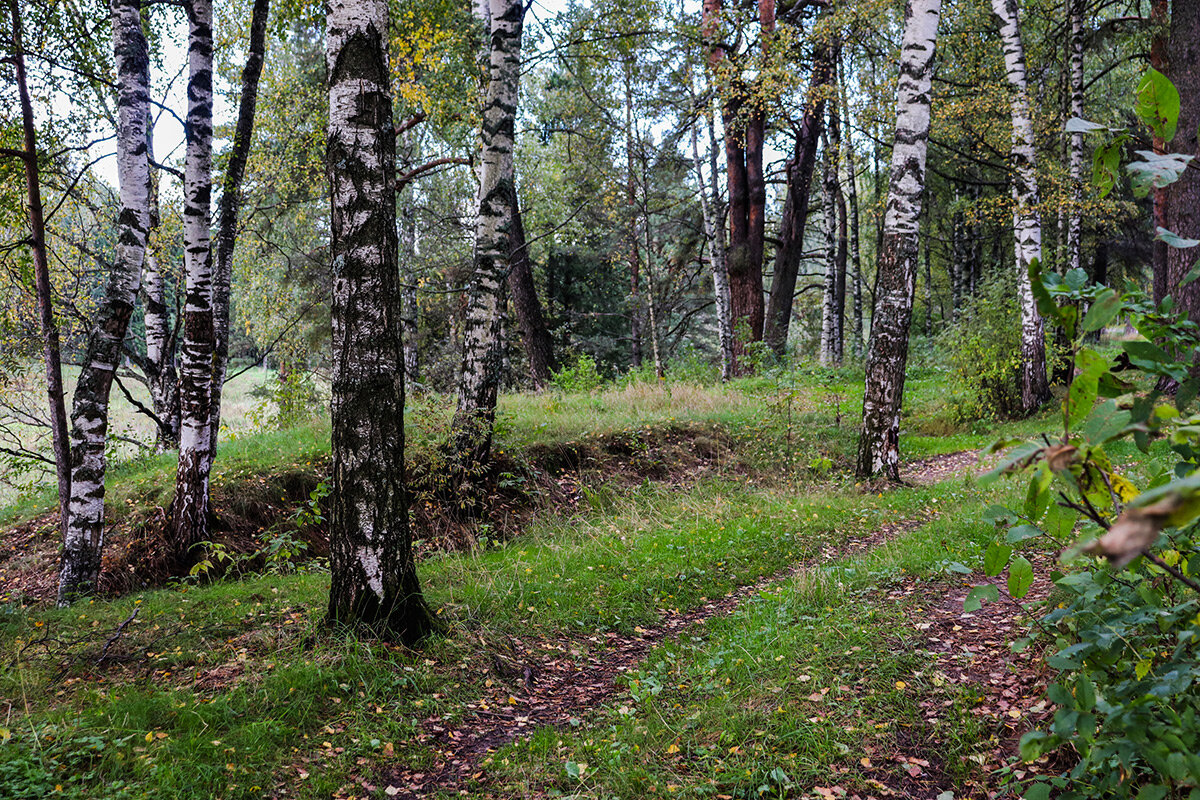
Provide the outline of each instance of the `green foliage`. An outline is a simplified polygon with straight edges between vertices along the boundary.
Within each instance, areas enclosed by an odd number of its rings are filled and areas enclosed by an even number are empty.
[[[572,393],[589,392],[596,390],[603,384],[603,379],[598,371],[595,359],[587,354],[579,354],[570,365],[564,367],[554,374],[551,380],[552,385],[559,391]]]
[[[1023,598],[1035,578],[1031,561],[1013,551],[1044,539],[1061,548],[1080,532],[1082,541],[1067,553],[1108,556],[1115,569],[1109,572],[1088,561],[1065,573],[1051,572],[1059,593],[1042,624],[1040,635],[1049,638],[1053,653],[1046,662],[1060,674],[1046,695],[1058,707],[1049,730],[1029,732],[1021,741],[1021,756],[1031,761],[1066,743],[1079,755],[1071,771],[1031,787],[1025,797],[1047,797],[1052,789],[1059,798],[1180,796],[1200,790],[1200,580],[1200,415],[1190,412],[1200,380],[1191,376],[1191,365],[1200,329],[1135,295],[1122,296],[1103,286],[1089,286],[1082,271],[1042,275],[1031,269],[1040,310],[1072,337],[1073,375],[1063,402],[1061,438],[997,443],[1010,448],[993,475],[1020,474],[1029,478],[1023,506],[991,508],[985,517],[1005,533],[984,555],[985,572],[995,577],[1007,569],[1009,594]],[[1085,345],[1085,337],[1121,316],[1126,316],[1146,339],[1123,342],[1124,355],[1134,371],[1134,382],[1116,364]],[[1150,469],[1143,479],[1118,467],[1117,453],[1131,441],[1147,453],[1156,439],[1169,444],[1177,461],[1173,469]],[[1181,383],[1172,402],[1145,387],[1163,379]],[[968,598],[968,610],[999,596],[994,587],[976,587]],[[1089,309],[1080,321],[1079,308]]]
[[[983,284],[978,295],[971,300],[963,311],[958,322],[947,328],[937,341],[943,357],[963,391],[957,402],[956,416],[959,420],[1006,419],[1018,416],[1021,410],[1020,381],[1020,314],[1016,302],[1015,279],[1003,274]]]
[[[253,392],[261,401],[249,414],[259,429],[287,430],[314,418],[323,412],[323,400],[311,373],[303,370],[291,370],[285,375],[274,379]]]

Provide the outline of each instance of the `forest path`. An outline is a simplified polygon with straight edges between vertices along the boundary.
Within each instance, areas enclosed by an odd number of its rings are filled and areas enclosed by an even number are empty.
[[[634,635],[616,634],[512,638],[508,657],[493,656],[493,671],[500,677],[492,698],[468,704],[462,719],[450,721],[438,716],[424,720],[419,738],[435,753],[434,765],[423,769],[395,768],[382,777],[388,796],[412,799],[463,793],[474,782],[470,797],[502,797],[488,788],[480,763],[497,749],[529,736],[541,727],[577,724],[623,689],[618,679],[637,670],[655,646],[696,628],[711,619],[735,613],[744,601],[818,566],[862,555],[932,520],[936,512],[888,523],[862,537],[824,548],[821,553],[685,612],[667,611],[658,625],[635,629]],[[956,587],[910,578],[881,594],[882,602],[907,603],[925,620],[916,626],[921,635],[899,645],[925,650],[933,656],[939,689],[931,696],[914,698],[931,727],[953,702],[949,699],[952,685],[971,685],[980,695],[973,713],[994,718],[1002,726],[991,753],[973,757],[987,768],[1001,764],[1015,748],[1015,736],[1029,727],[1030,718],[1048,713],[1040,699],[1042,684],[1034,652],[1012,656],[1007,643],[1015,636],[1023,610],[1016,601],[996,603],[977,615],[963,612],[963,599],[975,581],[958,581]],[[933,798],[948,788],[945,764],[939,763],[935,734],[922,741],[917,736],[904,743],[910,752],[880,753],[880,766],[866,777],[881,797]],[[908,484],[931,485],[978,469],[979,453],[967,450],[908,463],[903,475]],[[831,797],[855,797],[837,784],[827,788]],[[1045,596],[1047,586],[1036,586],[1030,600]],[[969,787],[985,797],[985,787]]]

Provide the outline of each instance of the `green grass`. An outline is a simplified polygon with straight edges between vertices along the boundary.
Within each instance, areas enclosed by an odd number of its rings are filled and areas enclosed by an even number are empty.
[[[592,484],[574,516],[542,514],[516,539],[466,553],[432,555],[419,566],[428,598],[451,632],[418,652],[363,641],[321,628],[329,578],[323,574],[258,576],[200,586],[179,586],[61,610],[13,603],[0,606],[0,652],[24,654],[0,667],[0,796],[42,798],[57,791],[72,798],[263,797],[280,791],[304,799],[365,792],[354,780],[375,781],[388,764],[431,765],[430,745],[418,738],[420,719],[463,719],[468,703],[491,697],[488,655],[510,635],[579,638],[600,632],[629,632],[807,560],[828,547],[900,520],[933,519],[864,555],[804,571],[685,636],[657,646],[616,697],[565,731],[545,730],[498,753],[483,769],[488,786],[509,786],[509,795],[548,788],[589,797],[785,797],[789,787],[840,784],[870,790],[860,762],[902,739],[937,739],[952,777],[968,773],[968,758],[990,735],[966,714],[946,714],[946,726],[930,731],[914,712],[913,694],[929,690],[926,660],[905,645],[914,621],[880,590],[901,575],[920,575],[938,591],[948,563],[977,568],[995,531],[978,520],[989,503],[1020,503],[1025,485],[1004,480],[986,487],[961,477],[931,487],[862,494],[847,476],[861,401],[861,372],[800,370],[781,379],[748,379],[724,388],[645,384],[587,394],[506,397],[496,447],[520,453],[533,446],[690,426],[713,426],[733,437],[740,461],[729,471],[674,485],[646,482],[623,491]],[[287,431],[234,437],[223,446],[213,481],[215,498],[276,491],[271,475],[321,473],[328,458],[328,426],[318,423]],[[987,430],[929,433],[945,423],[945,376],[927,369],[912,380],[902,449],[907,458],[980,446],[1002,435],[1052,428],[1053,416]],[[109,507],[134,516],[168,499],[174,459],[164,456],[123,465],[110,474]],[[448,419],[449,404],[435,397],[413,411],[414,448],[430,447]],[[32,498],[4,513],[10,523],[50,506],[52,498]],[[97,663],[105,641],[138,609],[111,650],[118,659]],[[1147,470],[1131,450],[1115,457]]]

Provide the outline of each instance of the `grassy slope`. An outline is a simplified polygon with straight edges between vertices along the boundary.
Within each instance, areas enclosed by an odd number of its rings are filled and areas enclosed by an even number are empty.
[[[867,533],[882,522],[951,509],[867,557],[785,584],[729,618],[708,623],[706,635],[660,646],[618,700],[568,732],[545,732],[498,754],[487,767],[490,779],[515,788],[552,786],[594,797],[709,796],[716,788],[738,793],[786,780],[810,783],[856,762],[873,739],[897,736],[912,712],[895,682],[920,682],[920,658],[895,647],[907,624],[903,610],[878,601],[873,590],[903,570],[936,577],[947,560],[976,566],[992,531],[977,522],[985,504],[1019,497],[1022,487],[953,480],[932,488],[863,496],[844,478],[803,469],[820,456],[847,463],[857,409],[854,375],[828,377],[812,374],[781,385],[761,381],[716,391],[684,387],[615,389],[598,395],[505,398],[501,448],[686,421],[712,423],[731,429],[762,464],[786,460],[799,466],[795,482],[719,476],[684,489],[647,485],[625,496],[591,495],[588,509],[571,518],[541,517],[521,539],[481,552],[433,557],[421,567],[429,598],[456,633],[416,653],[326,634],[319,627],[328,577],[322,574],[275,576],[158,591],[61,610],[9,604],[0,608],[0,650],[25,654],[0,672],[0,698],[9,705],[0,735],[0,784],[8,797],[41,797],[60,784],[68,797],[258,797],[280,785],[290,797],[364,793],[351,776],[374,780],[376,766],[395,760],[417,765],[429,761],[429,746],[415,740],[417,721],[435,715],[462,716],[464,704],[494,697],[488,654],[510,633],[552,636],[628,630],[770,574],[828,543]],[[327,431],[317,428],[234,441],[223,450],[220,484],[323,460]],[[113,505],[160,500],[170,463],[154,460],[120,472],[113,486]],[[984,445],[995,433],[905,437],[906,453],[943,452]],[[939,378],[913,385],[911,430],[939,425]],[[843,685],[853,674],[855,691],[825,714],[809,715],[804,696]],[[947,736],[956,765],[986,733],[967,722]],[[112,652],[128,659],[95,663],[109,635],[138,608]],[[581,784],[563,769],[567,761],[588,764]],[[434,437],[440,418],[429,413],[418,427]]]

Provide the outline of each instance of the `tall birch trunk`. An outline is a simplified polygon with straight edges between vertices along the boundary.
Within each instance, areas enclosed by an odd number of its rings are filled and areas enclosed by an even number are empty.
[[[432,618],[422,596],[412,552],[404,474],[404,380],[397,256],[395,139],[388,54],[388,3],[384,0],[332,0],[327,7],[326,54],[329,79],[329,120],[327,164],[331,188],[331,251],[334,275],[332,306],[333,355],[332,430],[333,478],[330,529],[331,586],[327,621],[331,624],[357,627],[383,638],[415,643],[433,630]]]
[[[72,410],[71,458],[71,493],[58,590],[59,606],[95,592],[100,572],[104,530],[105,456],[109,394],[139,287],[149,224],[150,169],[146,151],[149,120],[149,52],[140,17],[140,0],[113,0],[111,11],[118,97],[117,158],[120,202],[115,260],[104,296],[96,313],[75,391]]]
[[[266,35],[270,0],[254,0],[247,56],[241,75],[241,92],[231,151],[222,184],[222,192],[219,204],[215,267],[212,290],[214,348],[211,373],[208,460],[207,473],[216,454],[220,428],[223,388],[227,372],[229,347],[230,305],[233,259],[237,240],[239,212],[242,196],[241,191],[253,136],[259,82],[265,59]]]
[[[47,399],[55,463],[60,515],[60,534],[66,535],[71,487],[70,449],[62,374],[59,328],[53,310],[53,293],[49,270],[48,249],[39,171],[35,119],[28,85],[24,55],[23,34],[19,2],[11,0],[13,58],[21,111],[24,149],[21,158],[25,171],[30,236],[29,241],[34,263],[35,290],[43,341],[43,360],[46,379]]]
[[[899,481],[899,429],[918,254],[919,221],[923,199],[930,118],[932,73],[941,0],[907,0],[897,93],[896,122],[889,191],[884,223],[883,242],[878,265],[877,288],[867,358],[862,429],[860,433],[856,473],[862,479],[882,474],[892,481]]]
[[[640,279],[640,239],[637,229],[637,212],[633,123],[633,109],[631,61],[627,59],[623,64],[625,97],[626,213],[627,230],[626,234],[630,281],[630,329],[631,363],[634,368],[640,368],[643,361],[642,310]]]
[[[179,387],[175,348],[175,336],[167,303],[167,286],[157,258],[158,243],[156,234],[161,222],[159,199],[159,170],[151,166],[151,177],[147,247],[143,263],[142,284],[146,357],[143,367],[157,429],[155,449],[160,452],[178,449],[180,424]],[[147,135],[148,160],[154,163],[152,122]]]
[[[404,376],[409,392],[417,391],[420,379],[420,366],[418,345],[419,329],[419,310],[417,298],[417,277],[412,265],[416,257],[416,236],[415,217],[411,200],[401,204],[399,227],[401,299],[401,319],[404,359]]]
[[[836,316],[837,256],[836,234],[837,230],[836,215],[836,181],[830,143],[826,141],[823,163],[823,171],[821,191],[825,272],[822,305],[822,323],[819,347],[819,362],[821,366],[832,366],[836,364],[836,345],[835,340],[837,327]]]
[[[1026,414],[1032,413],[1051,398],[1047,377],[1043,319],[1037,309],[1028,277],[1029,265],[1042,258],[1042,232],[1038,209],[1038,192],[1034,133],[1028,98],[1028,87],[1017,0],[992,0],[993,11],[999,17],[1007,75],[1011,87],[1013,179],[1012,183],[1014,232],[1021,316],[1021,405]]]
[[[852,137],[848,136],[843,143],[840,164],[844,170],[838,182],[844,189],[848,218],[844,225],[849,248],[849,262],[852,299],[851,322],[851,353],[856,358],[861,356],[863,347],[861,265],[861,257],[859,239],[859,218],[856,163],[854,154]],[[839,107],[842,117],[844,130],[851,132],[849,103],[845,87],[846,77],[843,64],[839,59],[837,75],[838,79]]]
[[[208,486],[211,441],[210,436],[214,346],[213,269],[210,224],[212,184],[212,68],[213,64],[212,7],[210,0],[188,0],[185,7],[189,23],[188,51],[189,70],[184,187],[183,227],[185,271],[184,333],[180,353],[180,445],[173,513],[175,526],[170,555],[177,566],[187,566],[192,546],[207,538]]]
[[[720,373],[722,382],[732,379],[732,334],[730,320],[728,276],[724,259],[723,224],[719,217],[719,200],[715,195],[710,199],[699,150],[697,128],[703,119],[707,119],[710,130],[710,138],[715,141],[715,134],[712,130],[712,118],[707,109],[703,110],[696,104],[697,117],[690,129],[690,141],[705,233],[707,259],[713,277],[718,341],[720,352]],[[695,106],[696,98],[689,71],[689,87]],[[715,188],[717,177],[714,172],[713,183]]]
[[[1071,133],[1069,145],[1069,171],[1071,183],[1071,203],[1067,225],[1067,269],[1078,269],[1081,265],[1081,252],[1083,181],[1084,144],[1082,132]],[[1082,118],[1084,114],[1083,26],[1083,16],[1085,9],[1085,0],[1067,0],[1070,14],[1071,43],[1070,64],[1071,111],[1073,116]]]
[[[488,0],[491,29],[487,85],[481,130],[480,192],[475,234],[474,271],[463,328],[464,345],[454,424],[455,446],[461,465],[483,465],[489,462],[502,362],[499,328],[503,311],[505,283],[510,264],[513,217],[513,153],[519,85],[522,29],[525,8],[521,0]]]

